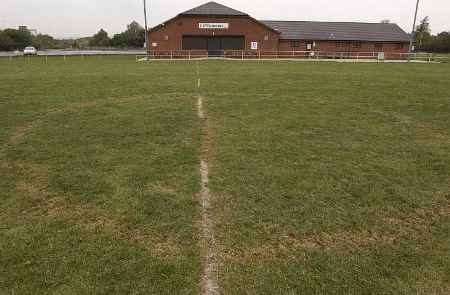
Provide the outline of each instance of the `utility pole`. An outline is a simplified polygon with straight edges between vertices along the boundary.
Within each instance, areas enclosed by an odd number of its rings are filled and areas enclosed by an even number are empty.
[[[410,38],[409,54],[409,58],[410,57],[413,50],[413,44],[415,39],[416,31],[417,13],[418,15],[419,1],[421,0],[417,0],[415,13],[413,25],[412,32]]]
[[[147,9],[146,0],[143,0],[144,8],[145,27],[145,34],[146,52],[146,56],[148,56],[150,47],[149,44],[148,28],[147,15]]]

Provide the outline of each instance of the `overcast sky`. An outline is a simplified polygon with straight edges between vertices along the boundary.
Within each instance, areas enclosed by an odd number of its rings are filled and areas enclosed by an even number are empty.
[[[126,25],[133,19],[143,24],[143,17],[142,0],[0,0],[0,28],[15,27],[22,25],[26,25],[39,31],[59,37],[76,37],[92,35],[102,27],[111,35],[123,31]],[[252,0],[219,0],[218,2],[249,14],[257,19],[272,20],[304,20],[327,21],[353,21],[378,22],[383,19],[388,19],[398,24],[406,31],[411,31],[415,0],[273,0],[256,1]],[[149,5],[150,26],[156,25],[172,17],[181,12],[209,1],[206,0],[147,0]],[[450,30],[450,0],[421,0],[419,18],[430,15],[432,32],[439,32],[445,30]]]

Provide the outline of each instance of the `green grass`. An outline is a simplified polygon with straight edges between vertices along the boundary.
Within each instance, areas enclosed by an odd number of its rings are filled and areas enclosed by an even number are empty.
[[[210,186],[213,197],[213,216],[220,260],[219,283],[224,294],[447,294],[450,290],[450,67],[446,64],[358,64],[286,62],[210,62],[200,62],[201,93],[208,116]],[[202,124],[196,115],[196,62],[176,62],[135,63],[133,58],[69,58],[68,61],[52,57],[46,65],[42,59],[0,61],[0,294],[198,294],[201,271],[199,228],[200,213],[198,201]]]
[[[199,136],[189,64],[169,68],[163,65],[151,67],[134,63],[132,59],[112,58],[105,60],[94,59],[87,61],[70,60],[66,63],[55,59],[45,66],[36,59],[29,64],[0,61],[1,133],[1,142],[5,152],[1,159],[0,250],[0,294],[150,294],[197,294],[200,264],[196,224],[198,213],[195,195],[199,189],[198,162]]]
[[[301,64],[291,63],[259,65],[217,63],[203,69],[208,89],[203,90],[214,136],[214,157],[211,175],[213,192],[217,196],[216,211],[218,232],[223,255],[222,284],[227,294],[443,294],[450,292],[450,189],[450,101],[448,80],[450,67],[441,65],[429,65]]]

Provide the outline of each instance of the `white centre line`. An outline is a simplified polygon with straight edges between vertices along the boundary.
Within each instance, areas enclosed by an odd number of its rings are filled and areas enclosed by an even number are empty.
[[[202,290],[202,295],[216,295],[220,294],[218,283],[218,263],[215,237],[214,232],[214,227],[212,219],[211,196],[209,188],[209,170],[206,152],[209,147],[206,145],[208,141],[206,137],[208,136],[207,117],[203,108],[203,97],[198,93],[197,104],[198,116],[202,123],[202,128],[203,134],[200,165],[201,185],[200,197],[201,199],[201,235],[203,270],[201,286]],[[197,87],[200,91],[201,83],[199,65],[197,61]]]

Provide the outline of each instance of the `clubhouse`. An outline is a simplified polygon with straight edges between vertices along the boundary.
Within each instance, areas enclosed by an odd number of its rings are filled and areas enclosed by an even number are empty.
[[[409,35],[396,24],[388,23],[333,22],[295,21],[274,21],[256,20],[247,14],[214,2],[210,2],[200,6],[184,12],[169,20],[153,28],[149,32],[150,51],[154,52],[169,51],[203,51],[215,56],[225,51],[284,52],[292,51],[305,52],[329,52],[340,53],[363,52],[374,52],[404,53],[408,52]]]

